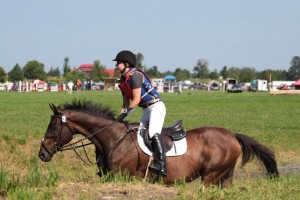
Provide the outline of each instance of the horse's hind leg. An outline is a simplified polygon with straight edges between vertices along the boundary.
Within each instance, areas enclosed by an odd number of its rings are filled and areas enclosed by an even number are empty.
[[[220,180],[221,184],[222,189],[223,188],[227,188],[231,187],[233,180],[233,176],[235,167],[235,163]]]
[[[228,168],[224,170],[224,169],[221,170],[208,173],[203,177],[203,183],[205,187],[209,187],[211,185],[217,185],[223,187],[221,188],[226,188],[231,186],[233,178],[233,174],[235,166],[236,163],[235,163]]]
[[[202,177],[203,183],[204,186],[207,187],[211,186],[212,185],[218,185],[220,184],[220,180],[222,176],[219,172],[212,172],[208,173],[204,176]]]

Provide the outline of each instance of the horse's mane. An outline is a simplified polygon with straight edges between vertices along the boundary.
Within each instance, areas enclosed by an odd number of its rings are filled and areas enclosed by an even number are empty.
[[[116,113],[110,107],[102,105],[101,103],[92,102],[92,101],[84,99],[78,99],[80,100],[74,99],[73,98],[72,102],[67,102],[63,104],[59,105],[59,109],[66,109],[78,111],[96,115],[99,116],[115,120],[115,117]]]

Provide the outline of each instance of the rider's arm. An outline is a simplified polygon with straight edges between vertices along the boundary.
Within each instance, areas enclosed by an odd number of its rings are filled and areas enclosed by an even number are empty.
[[[133,101],[132,99],[130,106],[128,107],[132,108],[135,108],[140,103],[141,97],[141,88],[137,88],[132,90],[133,94]]]
[[[129,107],[130,103],[130,101],[128,97],[124,94],[122,95],[123,99],[123,102],[122,107],[120,113],[123,113],[125,108]]]

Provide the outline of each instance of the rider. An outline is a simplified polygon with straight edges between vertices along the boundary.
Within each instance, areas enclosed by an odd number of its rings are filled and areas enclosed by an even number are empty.
[[[119,88],[121,89],[123,98],[123,105],[121,109],[121,113],[117,119],[118,121],[122,121],[128,114],[132,112],[134,108],[138,106],[143,109],[143,115],[140,122],[149,126],[149,137],[151,142],[151,146],[154,152],[155,164],[150,166],[148,169],[162,176],[167,176],[166,165],[166,157],[164,147],[162,142],[161,133],[166,113],[166,108],[161,98],[156,89],[152,87],[151,82],[148,76],[142,70],[135,68],[136,62],[136,56],[130,51],[125,50],[118,53],[116,57],[113,61],[117,61],[116,68],[122,75],[120,79]]]

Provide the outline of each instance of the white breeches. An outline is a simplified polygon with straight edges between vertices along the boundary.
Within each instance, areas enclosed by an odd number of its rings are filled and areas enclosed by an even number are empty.
[[[143,109],[143,115],[140,121],[141,122],[145,125],[144,126],[149,123],[149,137],[152,138],[156,133],[161,134],[161,133],[163,126],[166,113],[166,108],[163,102],[161,101],[158,102],[152,105],[147,108]]]

